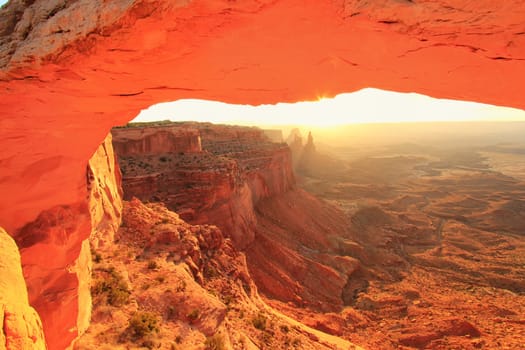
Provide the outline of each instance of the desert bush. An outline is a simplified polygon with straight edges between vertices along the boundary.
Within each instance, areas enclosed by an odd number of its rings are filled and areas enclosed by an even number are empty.
[[[266,329],[266,325],[267,319],[262,313],[258,313],[252,320],[252,323],[254,327],[258,329],[263,331]]]
[[[151,270],[154,270],[158,268],[158,265],[156,261],[152,260],[148,262],[147,268]]]
[[[100,263],[102,261],[102,257],[100,253],[96,252],[92,255],[93,257],[93,262],[98,263]]]
[[[166,310],[167,314],[166,316],[167,320],[173,320],[177,319],[177,317],[178,313],[176,308],[172,305],[169,305]],[[180,337],[179,335],[178,337]]]
[[[207,338],[204,344],[206,349],[207,350],[224,350],[225,348],[224,341],[223,337],[220,334],[216,334],[212,336]]]
[[[226,306],[230,306],[234,301],[234,297],[231,295],[224,295],[223,297],[223,301]]]
[[[108,304],[114,306],[119,306],[124,305],[128,301],[130,293],[127,284],[121,275],[113,268],[100,270],[102,275],[96,279],[91,289],[92,296],[105,296]]]
[[[160,283],[164,283],[166,279],[167,278],[163,275],[160,275],[156,277],[155,280]]]
[[[128,330],[131,334],[132,337],[136,339],[146,337],[159,332],[158,322],[157,318],[153,313],[137,311],[132,316],[129,321]]]
[[[200,313],[198,309],[194,309],[189,313],[188,312],[187,317],[190,321],[194,321],[198,319],[200,315]]]
[[[181,282],[177,285],[176,290],[176,292],[184,292],[186,289],[186,285],[187,287],[186,281],[182,280],[179,281]]]

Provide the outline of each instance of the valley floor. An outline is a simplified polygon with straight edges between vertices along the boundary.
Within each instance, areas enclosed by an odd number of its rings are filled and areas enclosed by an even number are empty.
[[[501,149],[488,153],[481,149],[449,149],[400,145],[358,153],[348,152],[342,166],[332,168],[311,166],[309,174],[301,179],[304,188],[344,210],[351,223],[351,237],[363,247],[366,256],[360,260],[368,274],[366,278],[369,283],[356,293],[347,305],[359,316],[358,321],[343,332],[346,338],[371,349],[421,348],[426,349],[521,349],[525,341],[525,187],[522,171],[525,161],[521,148]]]

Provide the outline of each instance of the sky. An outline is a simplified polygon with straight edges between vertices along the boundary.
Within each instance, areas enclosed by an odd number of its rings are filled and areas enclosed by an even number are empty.
[[[0,6],[5,5],[3,4],[7,3],[8,0],[0,0]]]
[[[424,95],[413,93],[402,93],[368,88],[352,93],[340,94],[333,98],[316,101],[255,106],[243,105],[233,105],[220,102],[199,100],[182,100],[154,105],[139,114],[133,121],[146,121],[161,120],[186,121],[190,120],[217,123],[224,123],[246,125],[300,125],[318,127],[332,127],[340,125],[363,123],[380,123],[454,121],[525,121],[525,111],[517,109],[470,102],[431,98]]]

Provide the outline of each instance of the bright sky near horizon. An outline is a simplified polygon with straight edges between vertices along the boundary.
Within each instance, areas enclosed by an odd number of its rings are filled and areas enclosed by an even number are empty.
[[[525,121],[525,111],[517,109],[470,102],[432,98],[424,95],[413,93],[402,93],[368,88],[356,92],[337,95],[335,98],[321,99],[317,101],[255,106],[226,104],[221,102],[198,100],[182,100],[154,105],[139,114],[133,121],[145,121],[162,120],[185,121],[189,120],[216,123],[230,123],[246,125],[300,125],[320,127],[328,127],[347,124],[360,123],[419,122],[444,121]]]

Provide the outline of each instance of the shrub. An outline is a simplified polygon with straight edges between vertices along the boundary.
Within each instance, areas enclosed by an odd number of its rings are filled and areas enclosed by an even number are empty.
[[[204,344],[206,348],[206,350],[224,350],[225,348],[223,337],[219,334],[216,334],[212,336],[207,338]]]
[[[230,304],[232,304],[234,300],[234,297],[231,295],[226,295],[223,297],[223,301],[226,306],[230,306]]]
[[[158,268],[158,263],[157,265],[156,261],[152,260],[148,262],[147,268],[151,270],[154,270]]]
[[[165,281],[166,277],[164,275],[160,275],[156,277],[155,280],[160,283],[166,282]]]
[[[252,319],[252,323],[254,327],[260,330],[264,331],[266,328],[266,324],[267,318],[261,313],[260,313]]]
[[[167,319],[169,320],[173,320],[177,318],[177,311],[175,307],[171,305],[167,307]],[[179,334],[176,339],[179,338],[181,339]],[[177,343],[179,343],[178,341]]]
[[[189,313],[188,312],[187,317],[190,321],[194,321],[198,319],[200,314],[199,310],[198,309],[194,309]]]
[[[280,329],[283,333],[288,333],[289,331],[289,327],[286,325],[282,325],[281,324]]]
[[[159,332],[158,321],[156,317],[153,313],[148,312],[144,312],[136,311],[132,316],[129,321],[128,329],[131,333],[132,337],[136,339],[145,337]]]
[[[127,285],[122,276],[113,268],[110,268],[106,270],[101,270],[105,274],[97,279],[95,281],[91,289],[92,296],[97,296],[101,295],[106,297],[106,300],[109,305],[116,306],[120,306],[128,302],[130,292]]]
[[[96,263],[100,263],[102,261],[102,257],[100,253],[95,252],[93,255],[93,261]]]
[[[176,292],[184,292],[186,289],[186,285],[187,287],[186,281],[182,280],[180,280],[180,282],[178,286],[176,288]]]

